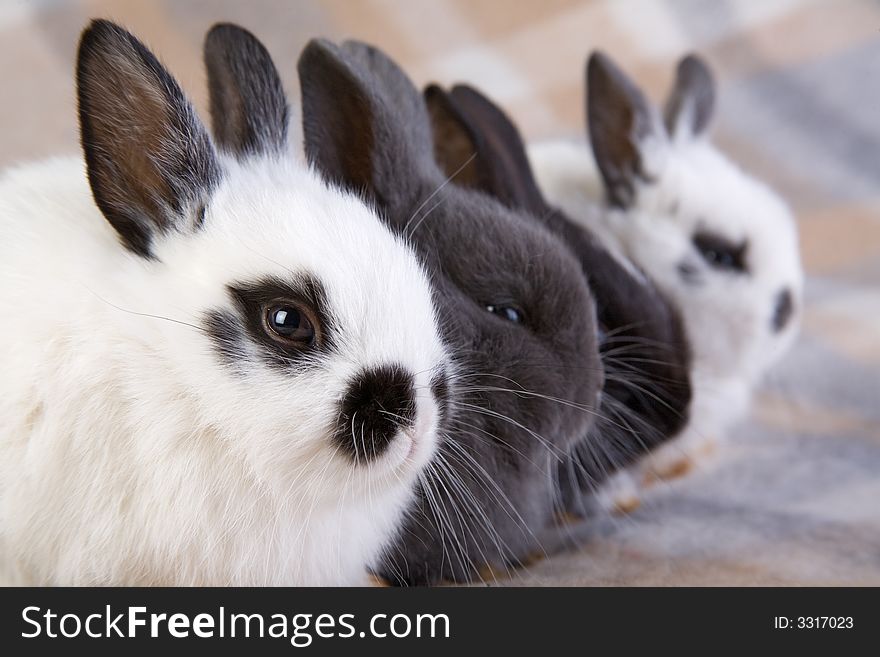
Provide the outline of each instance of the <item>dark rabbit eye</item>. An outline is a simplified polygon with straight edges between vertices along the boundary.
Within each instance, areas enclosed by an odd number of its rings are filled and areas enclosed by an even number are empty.
[[[710,264],[717,267],[729,269],[734,267],[735,261],[733,254],[729,251],[720,251],[713,249],[708,249],[701,252],[705,260]]]
[[[523,319],[523,315],[522,311],[513,305],[490,304],[485,307],[487,311],[513,323],[522,323]]]
[[[302,306],[287,302],[278,302],[266,307],[265,314],[265,323],[267,331],[272,338],[286,346],[302,349],[313,345],[316,338],[316,331],[314,322],[310,319],[309,314]]]
[[[716,269],[742,273],[746,272],[745,256],[748,245],[746,241],[734,243],[727,239],[713,233],[705,232],[699,232],[694,235],[692,240],[695,247],[707,264]]]

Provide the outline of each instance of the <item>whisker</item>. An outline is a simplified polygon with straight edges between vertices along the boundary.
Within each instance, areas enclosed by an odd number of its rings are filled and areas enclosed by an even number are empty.
[[[446,180],[419,205],[414,212],[403,229],[402,234],[412,236],[409,232],[409,227],[412,222],[418,215],[418,214],[428,203],[435,196],[442,190],[462,171],[473,161],[477,154],[475,151],[459,168],[446,178]]]

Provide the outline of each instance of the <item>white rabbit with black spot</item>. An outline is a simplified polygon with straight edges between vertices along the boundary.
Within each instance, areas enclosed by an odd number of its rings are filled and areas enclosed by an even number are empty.
[[[6,583],[40,585],[341,585],[366,583],[367,569],[394,535],[420,472],[434,454],[448,368],[426,274],[409,248],[353,195],[331,186],[287,153],[287,105],[277,73],[262,45],[240,27],[218,25],[208,36],[205,53],[210,76],[231,76],[210,109],[222,126],[216,146],[172,77],[137,39],[111,22],[95,21],[81,37],[77,75],[83,159],[57,159],[8,171],[0,179],[0,364],[0,575]]]
[[[802,304],[803,276],[795,221],[786,205],[775,192],[737,167],[708,140],[706,133],[714,109],[715,87],[706,63],[692,54],[679,62],[675,84],[662,118],[639,89],[607,56],[597,52],[589,58],[587,70],[587,115],[591,149],[579,143],[553,142],[532,145],[529,154],[540,185],[547,197],[636,263],[681,310],[692,354],[692,398],[689,422],[678,438],[663,446],[643,462],[639,479],[675,476],[690,467],[693,458],[746,412],[754,387],[791,344],[796,333]],[[616,482],[618,496],[632,494],[633,481],[624,473]]]

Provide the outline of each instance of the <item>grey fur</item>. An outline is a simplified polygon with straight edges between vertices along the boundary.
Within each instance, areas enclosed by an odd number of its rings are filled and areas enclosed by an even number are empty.
[[[680,315],[649,280],[636,278],[589,233],[546,202],[534,179],[521,136],[512,121],[486,97],[471,87],[458,85],[448,93],[434,86],[424,92],[434,123],[436,157],[450,173],[461,167],[467,153],[477,153],[468,166],[470,175],[456,177],[456,181],[489,192],[511,207],[527,210],[534,220],[561,237],[578,259],[596,300],[597,319],[604,332],[612,336],[600,347],[606,372],[612,373],[605,383],[599,421],[559,467],[560,498],[566,515],[584,515],[590,508],[591,494],[610,472],[635,461],[640,455],[675,435],[685,425],[690,401],[689,352]]]

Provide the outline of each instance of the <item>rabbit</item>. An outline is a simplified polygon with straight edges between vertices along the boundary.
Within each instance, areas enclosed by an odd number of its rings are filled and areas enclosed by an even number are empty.
[[[450,183],[435,161],[431,123],[423,97],[403,71],[377,48],[352,40],[339,45],[318,38],[307,45],[297,63],[302,95],[304,147],[308,159],[324,176],[360,194],[380,212],[389,226],[414,246],[431,278],[445,343],[456,368],[446,391],[448,413],[442,417],[440,448],[419,484],[417,496],[394,543],[374,566],[375,573],[390,584],[426,585],[446,581],[462,582],[484,578],[489,571],[514,567],[542,549],[536,529],[551,521],[556,510],[554,483],[557,464],[593,426],[604,382],[593,298],[577,260],[559,239],[520,209],[507,207],[489,194]]]
[[[689,376],[690,354],[679,311],[634,264],[621,254],[607,250],[593,234],[547,203],[534,180],[519,131],[501,109],[473,87],[458,85],[447,92],[436,86],[428,86],[424,94],[435,126],[435,154],[448,174],[458,171],[454,183],[471,186],[493,194],[510,207],[527,209],[529,215],[561,237],[577,256],[595,299],[602,360],[606,378],[598,420],[591,432],[558,467],[562,515],[572,520],[588,516],[597,497],[601,508],[628,512],[638,501],[637,489],[620,469],[679,432],[686,424],[691,393]],[[493,159],[494,164],[481,164],[481,158]],[[480,175],[480,171],[490,171],[493,176]]]
[[[531,146],[528,153],[542,191],[571,216],[631,258],[681,310],[692,353],[692,402],[689,422],[680,435],[657,450],[636,469],[635,478],[641,484],[683,475],[747,412],[754,389],[765,372],[787,351],[797,334],[803,294],[803,276],[795,221],[787,205],[775,192],[737,167],[709,141],[707,133],[715,105],[715,84],[706,62],[692,54],[679,61],[674,87],[666,103],[662,118],[634,83],[605,55],[597,51],[589,59],[587,67],[587,120],[592,153],[581,145],[553,142]]]
[[[219,24],[206,38],[205,59],[212,78],[222,77],[223,94],[212,97],[212,118],[223,127],[216,147],[175,80],[139,40],[114,23],[96,19],[83,32],[78,50],[77,85],[83,159],[60,158],[7,171],[0,181],[0,306],[0,363],[0,570],[5,583],[54,585],[367,585],[368,569],[394,535],[414,495],[417,478],[436,450],[445,391],[452,366],[441,337],[429,279],[414,252],[353,194],[329,184],[286,152],[288,106],[276,71],[263,46],[241,28]]]

